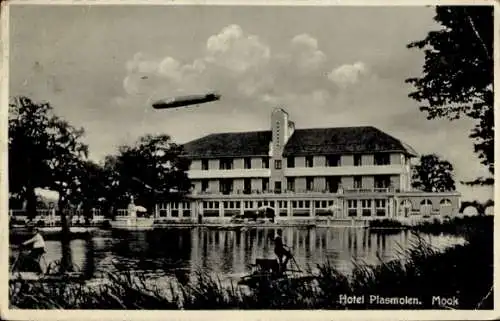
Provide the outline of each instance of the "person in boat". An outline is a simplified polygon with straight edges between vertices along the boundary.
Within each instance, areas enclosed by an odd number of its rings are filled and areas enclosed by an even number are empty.
[[[274,241],[274,251],[278,259],[279,265],[281,272],[285,272],[288,261],[292,258],[292,255],[290,251],[285,248],[288,248],[283,242],[281,235],[278,232],[275,236]],[[283,262],[283,258],[285,259]]]
[[[32,261],[35,266],[36,272],[43,273],[43,270],[40,261],[42,255],[46,252],[45,247],[45,241],[38,228],[35,227],[32,229],[33,237],[26,241],[22,243],[23,247],[31,246],[31,251],[27,254],[27,258]]]

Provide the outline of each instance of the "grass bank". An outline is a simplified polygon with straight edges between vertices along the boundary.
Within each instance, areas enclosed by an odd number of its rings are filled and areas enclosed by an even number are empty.
[[[220,280],[202,272],[198,273],[196,281],[191,283],[178,279],[161,288],[148,284],[143,276],[134,277],[127,273],[109,275],[106,282],[95,286],[67,283],[48,284],[12,281],[9,288],[11,307],[37,309],[43,308],[58,309],[242,309],[409,309],[493,309],[493,295],[490,291],[493,284],[493,218],[464,218],[453,226],[446,223],[440,226],[423,225],[416,230],[431,232],[444,229],[447,233],[464,236],[468,242],[464,245],[456,246],[441,253],[419,238],[399,259],[374,266],[357,264],[351,275],[341,273],[327,263],[321,266],[312,279],[303,283],[292,282],[264,283],[254,290],[244,290],[234,284],[225,286]],[[364,302],[347,306],[339,299],[345,295],[365,296]],[[455,298],[458,304],[438,305],[436,298]],[[407,297],[403,305],[393,300]]]

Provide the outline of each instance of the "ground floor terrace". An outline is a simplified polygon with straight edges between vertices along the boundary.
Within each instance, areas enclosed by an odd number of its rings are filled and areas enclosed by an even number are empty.
[[[429,193],[417,192],[391,193],[363,192],[343,194],[325,193],[281,194],[237,195],[199,195],[187,198],[179,202],[166,202],[157,204],[154,213],[157,220],[177,220],[181,221],[202,219],[206,221],[228,221],[237,216],[245,216],[257,213],[271,213],[277,221],[282,220],[296,220],[317,218],[346,219],[382,219],[393,218],[412,219],[436,217],[450,217],[459,213],[460,205],[460,195],[456,193]]]
[[[360,190],[356,192],[334,193],[318,193],[254,194],[250,195],[238,194],[231,195],[213,194],[190,196],[181,201],[171,202],[161,202],[141,215],[152,215],[160,222],[165,221],[169,222],[173,221],[197,223],[201,220],[205,223],[221,223],[228,222],[233,218],[239,216],[250,216],[260,213],[272,214],[276,221],[335,220],[347,220],[351,219],[362,220],[385,219],[394,219],[416,221],[424,219],[442,218],[451,217],[460,213],[468,215],[478,215],[477,211],[473,214],[468,214],[460,200],[460,195],[456,193],[391,192],[385,192]],[[57,224],[60,219],[56,214],[54,209],[39,210],[35,221],[41,221],[49,225]],[[98,209],[93,209],[89,218],[93,222],[102,222],[106,216]],[[71,215],[73,224],[84,223],[86,215],[77,211],[72,211]],[[17,220],[25,218],[25,210],[10,210],[10,217]],[[125,216],[129,214],[127,209],[119,209],[115,214],[119,216]]]

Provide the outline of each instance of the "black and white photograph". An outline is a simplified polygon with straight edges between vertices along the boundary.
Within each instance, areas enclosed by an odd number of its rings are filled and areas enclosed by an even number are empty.
[[[7,306],[1,312],[58,311],[58,319],[67,316],[60,310],[166,310],[284,311],[281,318],[293,317],[293,311],[393,311],[385,316],[407,310],[407,319],[419,318],[418,311],[494,313],[494,105],[495,15],[498,5],[487,0],[480,4],[352,5],[273,3],[213,4],[209,3],[129,4],[94,3],[34,4],[13,1],[2,5],[4,53],[2,116],[2,162],[4,246]]]

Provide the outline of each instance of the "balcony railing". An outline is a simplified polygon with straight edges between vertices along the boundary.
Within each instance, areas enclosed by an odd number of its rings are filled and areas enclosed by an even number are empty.
[[[230,191],[231,195],[237,194],[238,195],[249,195],[270,194],[300,194],[313,193],[320,194],[318,193],[329,194],[343,194],[338,191],[336,191],[325,189],[306,189],[282,190],[277,193],[275,190],[258,190],[254,189],[250,190],[240,189]],[[400,189],[390,188],[359,188],[357,189],[344,189],[343,193],[345,194],[366,193],[389,193],[400,192]],[[228,195],[227,191],[225,193],[218,191],[203,191],[194,193],[197,195]]]
[[[358,188],[356,189],[346,189],[345,188],[344,193],[380,193],[399,192],[400,190],[401,189],[389,188]]]

